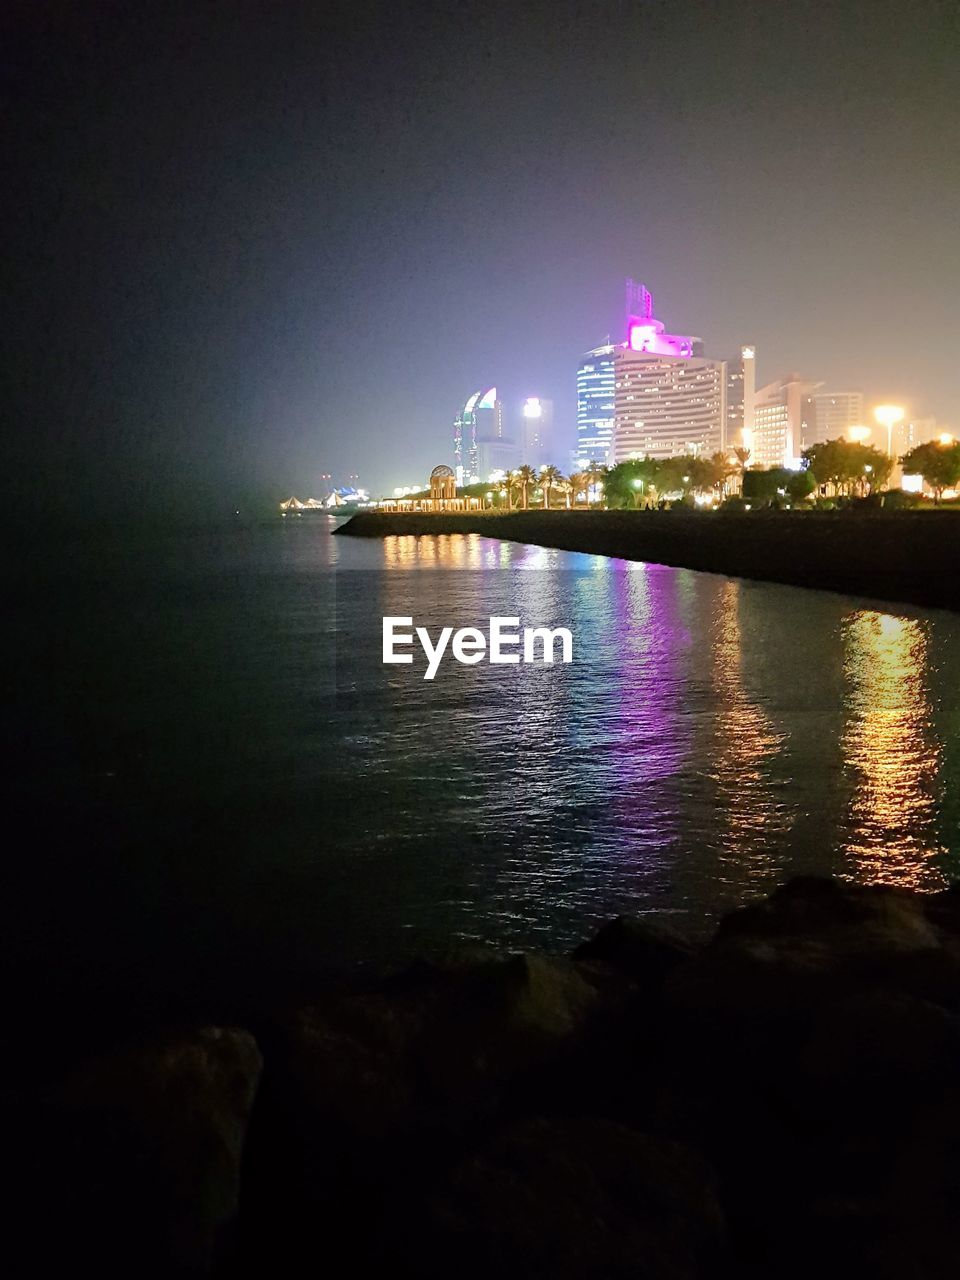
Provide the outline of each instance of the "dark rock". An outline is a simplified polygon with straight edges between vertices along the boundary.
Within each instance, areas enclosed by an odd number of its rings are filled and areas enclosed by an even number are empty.
[[[604,925],[597,934],[574,951],[574,958],[580,961],[602,961],[630,978],[643,989],[659,990],[662,982],[692,954],[693,948],[688,940],[669,926],[630,916],[621,916]]]
[[[210,1027],[151,1040],[89,1062],[56,1091],[43,1112],[42,1166],[35,1172],[38,1191],[58,1232],[38,1236],[34,1244],[35,1274],[42,1274],[44,1251],[63,1248],[73,1261],[82,1260],[96,1275],[206,1276],[223,1247],[237,1212],[242,1147],[262,1065],[259,1049],[250,1033],[235,1028]]]
[[[691,1280],[715,1274],[724,1254],[724,1227],[712,1174],[701,1157],[686,1146],[642,1135],[607,1121],[592,1119],[534,1119],[509,1130],[451,1172],[444,1185],[431,1199],[424,1214],[397,1226],[384,1243],[403,1273],[428,1278],[505,1276],[548,1277],[552,1280],[628,1280]]]
[[[373,990],[336,997],[300,1009],[277,1024],[265,1041],[268,1066],[250,1149],[244,1202],[256,1236],[275,1235],[273,1222],[283,1222],[280,1234],[289,1241],[313,1232],[320,1220],[329,1234],[350,1237],[359,1229],[369,1231],[396,1196],[426,1185],[496,1120],[504,1098],[518,1078],[535,1076],[581,1041],[606,1002],[601,983],[588,980],[573,961],[533,955],[508,958],[473,957],[439,965],[422,965]]]

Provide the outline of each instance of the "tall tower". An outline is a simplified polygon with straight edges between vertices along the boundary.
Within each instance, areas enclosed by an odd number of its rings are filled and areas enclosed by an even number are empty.
[[[725,432],[724,447],[728,449],[743,447],[752,450],[753,442],[756,388],[755,383],[756,349],[752,344],[741,346],[739,356],[727,361],[726,387]]]
[[[704,358],[702,338],[666,333],[664,324],[654,317],[652,293],[642,285],[627,281],[626,343],[615,349],[614,433],[610,461],[616,463],[640,456],[663,458],[689,453],[707,456],[724,448],[726,434],[727,362]]]
[[[577,373],[577,442],[573,460],[573,469],[582,470],[592,463],[606,464],[611,450],[614,424],[614,405],[615,387],[614,358],[615,348],[608,338],[607,343],[586,353],[580,361]]]
[[[458,485],[477,483],[480,479],[480,463],[478,441],[499,441],[503,435],[503,404],[497,397],[496,386],[475,393],[469,398],[457,416],[454,426],[454,440],[455,472]]]

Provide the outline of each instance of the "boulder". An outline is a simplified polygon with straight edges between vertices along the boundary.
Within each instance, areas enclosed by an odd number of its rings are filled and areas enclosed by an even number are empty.
[[[593,938],[582,944],[573,954],[577,961],[601,961],[627,976],[645,991],[658,992],[664,980],[691,956],[693,948],[689,940],[669,926],[637,917],[621,916],[604,925]]]
[[[548,1277],[552,1280],[600,1280],[615,1276],[624,1280],[692,1280],[713,1274],[724,1253],[724,1227],[713,1176],[701,1157],[687,1146],[643,1135],[603,1119],[531,1119],[504,1132],[452,1171],[421,1213],[408,1214],[385,1233],[385,1248],[400,1273],[435,1280],[455,1275],[478,1280],[492,1276]]]
[[[209,1274],[223,1249],[237,1213],[242,1149],[263,1063],[257,1045],[248,1031],[226,1027],[208,1027],[161,1036],[111,1052],[82,1066],[48,1099],[41,1118],[44,1136],[41,1165],[34,1170],[35,1190],[61,1234],[39,1238],[37,1272],[44,1247],[61,1248],[99,1275],[198,1276]]]

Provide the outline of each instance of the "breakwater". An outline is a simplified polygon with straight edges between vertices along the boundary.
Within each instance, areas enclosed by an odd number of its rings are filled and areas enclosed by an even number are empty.
[[[76,1257],[96,1257],[98,1276],[298,1277],[304,1256],[351,1257],[355,1271],[426,1280],[549,1277],[553,1280],[801,1280],[819,1274],[894,1280],[939,1280],[955,1274],[958,1238],[955,1197],[960,1119],[960,892],[927,894],[808,878],[791,881],[766,899],[727,915],[706,946],[642,918],[612,920],[571,956],[462,950],[363,982],[283,996],[203,1022],[178,1021],[127,1039],[116,1034],[75,1062],[76,1042],[47,1017],[50,1046],[40,1070],[5,1088],[7,1159],[17,1174],[10,1196],[5,1254],[10,1275],[64,1274]],[[10,1048],[4,1064],[10,1072],[24,1056]]]
[[[892,601],[960,610],[960,580],[956,571],[960,549],[960,515],[951,511],[889,512],[758,512],[742,513],[569,511],[453,514],[361,512],[335,531],[342,535],[373,537],[472,534],[573,551],[648,562]]]

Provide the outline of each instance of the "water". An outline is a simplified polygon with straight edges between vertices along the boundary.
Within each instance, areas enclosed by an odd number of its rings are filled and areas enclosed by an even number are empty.
[[[378,541],[333,537],[328,518],[75,547],[48,558],[41,578],[11,587],[5,663],[9,811],[25,823],[5,864],[6,945],[81,981],[198,986],[266,968],[294,972],[432,950],[460,938],[567,949],[616,912],[652,913],[703,934],[717,913],[765,892],[792,873],[815,872],[936,889],[957,872],[960,747],[960,616],[679,570],[458,536]],[[569,666],[444,666],[431,684],[417,667],[382,666],[380,617],[407,614],[430,629],[483,623],[494,613],[571,627],[577,660]]]

